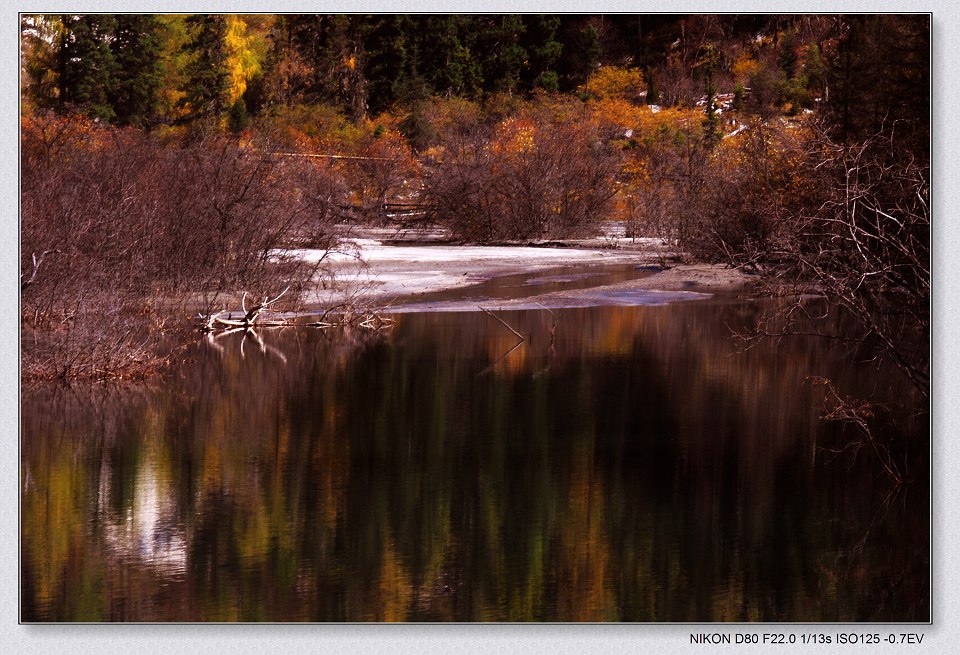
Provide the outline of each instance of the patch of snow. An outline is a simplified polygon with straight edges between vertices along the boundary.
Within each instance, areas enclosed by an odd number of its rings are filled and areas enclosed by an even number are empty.
[[[359,247],[359,257],[372,266],[382,263],[422,264],[427,263],[503,262],[520,264],[557,261],[568,262],[582,262],[617,256],[617,252],[578,249],[518,246],[390,246],[371,239],[354,239],[349,244]],[[291,255],[312,263],[323,257],[326,251],[310,249],[290,250]],[[326,261],[333,263],[346,263],[355,262],[357,258],[349,252],[334,251],[326,254]]]
[[[570,265],[647,263],[650,256],[637,249],[637,244],[647,242],[652,250],[661,246],[658,239],[607,239],[603,242],[607,247],[602,249],[513,246],[465,246],[433,245],[399,246],[385,245],[375,239],[344,240],[346,253],[304,249],[288,253],[313,264],[324,257],[335,277],[309,301],[321,304],[349,296],[351,292],[361,288],[364,296],[381,298],[412,295],[466,286],[495,276]],[[611,244],[623,244],[623,248],[609,248]]]

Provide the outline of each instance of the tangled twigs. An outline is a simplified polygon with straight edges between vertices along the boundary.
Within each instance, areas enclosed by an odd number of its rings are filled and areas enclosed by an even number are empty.
[[[869,422],[874,416],[874,407],[868,402],[862,399],[844,398],[829,379],[812,375],[806,381],[812,385],[822,387],[824,391],[824,420],[835,421],[854,426],[861,437],[849,442],[840,449],[822,449],[837,455],[851,449],[855,455],[863,446],[869,446],[875,454],[886,472],[897,487],[903,484],[905,477],[897,460],[891,452],[889,447],[875,435]]]

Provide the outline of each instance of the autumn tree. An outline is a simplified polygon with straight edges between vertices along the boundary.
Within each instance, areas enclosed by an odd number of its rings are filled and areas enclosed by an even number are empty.
[[[26,14],[21,17],[21,91],[24,99],[39,109],[52,109],[59,106],[59,85],[63,62],[60,57],[60,51],[65,37],[66,29],[60,17],[55,15],[36,15]]]
[[[582,96],[598,100],[618,98],[630,101],[636,101],[642,96],[644,85],[643,73],[638,69],[615,66],[601,66],[592,73],[585,84],[578,88]]]

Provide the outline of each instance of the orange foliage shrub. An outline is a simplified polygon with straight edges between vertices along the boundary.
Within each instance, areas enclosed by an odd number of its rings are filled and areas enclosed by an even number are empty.
[[[743,84],[748,84],[750,79],[759,71],[761,64],[748,52],[742,52],[732,66],[732,73],[737,82]]]
[[[398,119],[388,114],[378,117],[377,121],[366,120],[356,124],[332,107],[323,105],[311,105],[283,109],[258,124],[259,140],[263,149],[309,155],[318,167],[338,177],[341,188],[336,197],[342,218],[354,220],[382,220],[384,203],[405,198],[419,186],[420,164],[397,127]]]

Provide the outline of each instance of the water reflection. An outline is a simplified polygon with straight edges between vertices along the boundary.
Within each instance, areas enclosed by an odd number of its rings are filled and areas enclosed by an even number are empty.
[[[820,422],[816,389],[803,383],[807,375],[825,375],[848,394],[914,406],[905,385],[861,362],[865,355],[815,341],[767,344],[742,353],[729,338],[729,327],[752,322],[763,308],[754,303],[723,299],[657,307],[624,307],[506,312],[499,315],[528,339],[516,348],[517,337],[484,313],[402,314],[390,334],[372,338],[301,330],[261,333],[265,345],[239,353],[242,334],[197,347],[194,364],[159,389],[88,394],[28,393],[23,402],[23,616],[24,620],[343,621],[787,621],[928,620],[926,423],[900,410],[884,437],[911,441],[916,484],[884,505],[890,484],[866,456],[827,461],[819,449],[849,440],[842,427]]]
[[[112,513],[104,500],[109,498],[112,479],[109,471],[101,472],[97,516],[104,521],[103,536],[107,549],[114,555],[125,561],[137,561],[153,570],[160,577],[178,578],[185,572],[187,557],[185,536],[182,527],[176,522],[175,513],[176,506],[168,476],[158,470],[158,453],[150,452],[142,459],[134,483],[132,503],[121,511]]]

